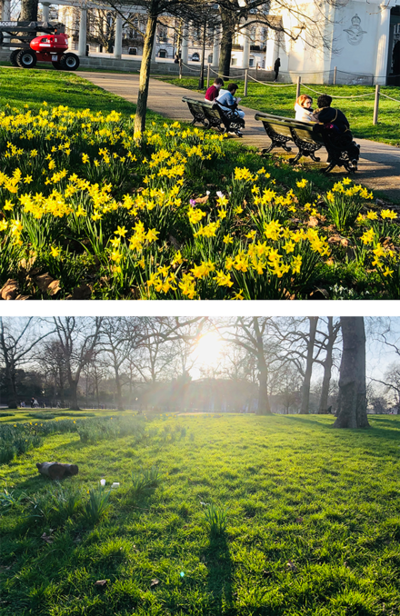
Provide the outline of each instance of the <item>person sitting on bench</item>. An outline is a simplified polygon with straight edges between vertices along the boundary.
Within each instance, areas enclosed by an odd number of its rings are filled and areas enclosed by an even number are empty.
[[[328,155],[328,162],[332,162],[340,157],[342,152],[347,152],[354,170],[357,169],[360,148],[353,140],[353,138],[348,121],[344,113],[338,109],[331,108],[332,97],[325,94],[318,97],[318,107],[312,115],[311,120],[320,124],[315,129],[321,132]]]
[[[215,80],[213,85],[208,88],[205,94],[205,100],[211,102],[215,100],[219,95],[221,89],[224,84],[224,82],[222,78],[217,77]]]
[[[243,99],[239,98],[235,98],[234,95],[239,86],[235,83],[230,83],[228,86],[228,90],[224,94],[220,94],[216,100],[217,103],[222,107],[223,111],[231,120],[235,120],[235,118],[244,118],[245,113],[238,108],[238,104]],[[241,136],[240,130],[235,134]]]
[[[306,122],[312,122],[312,116],[313,112],[312,105],[312,99],[309,95],[301,94],[297,99],[294,108],[296,113],[295,118],[296,120]]]

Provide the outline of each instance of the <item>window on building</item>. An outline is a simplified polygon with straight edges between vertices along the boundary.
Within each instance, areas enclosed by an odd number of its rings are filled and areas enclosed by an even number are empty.
[[[251,57],[249,60],[249,67],[253,67],[255,66],[255,62],[254,58]]]
[[[212,53],[208,55],[208,63],[212,64],[213,60],[213,55]]]
[[[236,66],[237,64],[237,58],[235,57],[231,57],[231,66]]]
[[[133,47],[129,47],[128,52],[129,55],[137,55],[137,48]]]
[[[160,58],[167,58],[167,51],[164,49],[160,49],[158,54]]]
[[[198,62],[200,61],[200,57],[198,53],[196,52],[192,54],[192,61]]]

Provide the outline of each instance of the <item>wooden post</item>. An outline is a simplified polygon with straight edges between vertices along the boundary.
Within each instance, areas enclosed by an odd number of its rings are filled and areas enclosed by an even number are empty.
[[[207,90],[210,86],[210,63],[208,63],[207,70]]]
[[[247,96],[248,80],[248,71],[249,70],[245,69],[244,82],[244,96]]]
[[[333,85],[336,85],[337,81],[337,68],[335,65],[334,69],[333,78]]]
[[[380,85],[376,85],[375,94],[374,110],[373,119],[373,125],[376,125],[378,122],[379,101],[380,91]]]
[[[301,82],[301,78],[300,74],[297,78],[296,96],[296,101],[300,95]]]
[[[182,70],[183,62],[181,58],[179,60],[179,79],[182,79]]]

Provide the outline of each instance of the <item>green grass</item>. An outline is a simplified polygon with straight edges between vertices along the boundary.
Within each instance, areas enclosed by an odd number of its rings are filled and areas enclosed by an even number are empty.
[[[337,106],[346,114],[355,136],[389,144],[400,147],[400,126],[398,121],[400,101],[400,87],[382,87],[381,92],[398,100],[399,104],[381,96],[379,107],[379,122],[376,126],[372,125],[375,87],[365,86],[337,86],[309,85],[315,90],[321,93],[327,93],[333,97],[333,106]],[[273,87],[266,85],[254,83],[249,80],[247,97],[242,99],[241,105],[264,112],[294,117],[294,106],[296,95],[296,85],[289,87]],[[198,78],[175,78],[167,76],[155,77],[172,84],[197,91]],[[310,94],[313,99],[313,106],[316,107],[318,95],[303,86],[301,93]],[[362,94],[371,94],[366,98],[356,98],[352,100],[336,98],[334,96],[357,96]],[[238,96],[243,97],[243,81],[238,81],[239,88]]]
[[[147,437],[132,443],[132,435],[83,445],[76,433],[46,435],[43,445],[0,468],[2,490],[7,484],[7,506],[0,507],[2,528],[0,581],[2,615],[90,616],[167,615],[366,616],[382,614],[398,615],[400,608],[400,493],[398,484],[400,433],[400,417],[371,417],[371,431],[331,431],[332,416],[207,416],[162,416],[146,424]],[[79,464],[79,475],[64,481],[61,489],[36,473],[35,461],[52,459]],[[106,477],[108,489],[112,482],[120,482],[120,488],[111,492],[99,522],[84,514],[101,477]],[[137,495],[133,489],[131,475],[158,467],[158,485]],[[212,532],[206,514],[207,508],[222,520],[221,532]],[[104,587],[95,586],[96,580],[108,580]]]
[[[26,105],[37,111],[45,100],[49,106],[67,105],[73,110],[90,108],[92,112],[108,112],[114,109],[128,116],[136,111],[135,105],[118,96],[108,92],[92,84],[75,73],[51,70],[35,69],[24,70],[4,67],[0,67],[0,77],[1,83],[0,98],[2,109],[5,103],[20,108]],[[156,114],[149,112],[149,119],[159,118]]]

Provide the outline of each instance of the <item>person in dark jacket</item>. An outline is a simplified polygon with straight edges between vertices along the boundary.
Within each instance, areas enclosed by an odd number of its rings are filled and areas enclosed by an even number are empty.
[[[275,83],[278,79],[279,71],[281,64],[279,56],[274,63],[275,81],[274,79]]]
[[[347,151],[354,170],[356,170],[359,157],[359,147],[354,141],[347,118],[343,112],[337,109],[331,107],[332,97],[326,94],[319,96],[317,103],[318,107],[311,116],[311,121],[317,122],[320,126],[315,128],[320,132],[324,140],[324,143],[328,153],[328,162],[338,159],[343,151]]]
[[[398,76],[400,75],[400,40],[398,40],[394,46],[392,55],[393,63],[393,75]]]

